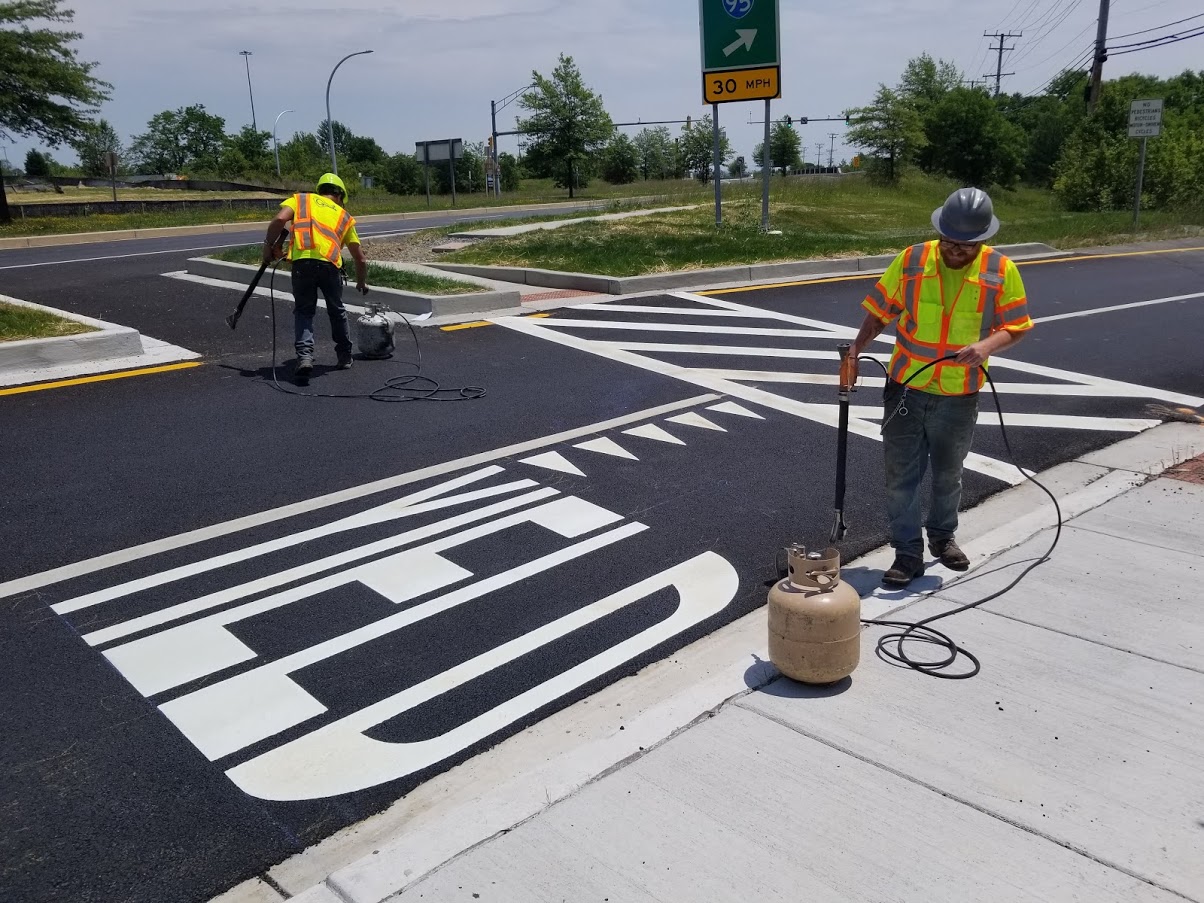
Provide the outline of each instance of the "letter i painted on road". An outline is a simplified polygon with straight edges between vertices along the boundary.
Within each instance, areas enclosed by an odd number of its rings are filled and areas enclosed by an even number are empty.
[[[777,98],[781,96],[780,71],[780,37],[778,0],[700,0],[700,30],[705,103],[709,104]]]

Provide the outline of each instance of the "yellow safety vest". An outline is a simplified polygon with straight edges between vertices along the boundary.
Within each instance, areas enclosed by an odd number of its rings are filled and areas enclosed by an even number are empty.
[[[341,263],[343,245],[354,224],[354,219],[334,201],[323,196],[300,192],[294,198],[296,208],[293,220],[293,238],[290,248],[290,260],[310,258],[326,260],[338,267]]]
[[[905,309],[897,321],[895,350],[890,363],[891,379],[903,383],[928,364],[981,340],[985,329],[993,324],[1004,294],[1006,257],[992,248],[984,246],[976,259],[972,262],[950,310],[945,309],[943,278],[940,269],[939,242],[935,240],[908,248],[904,253],[902,280],[899,293]],[[930,368],[909,383],[909,387],[945,395],[965,395],[980,391],[985,381],[980,368],[945,362]]]

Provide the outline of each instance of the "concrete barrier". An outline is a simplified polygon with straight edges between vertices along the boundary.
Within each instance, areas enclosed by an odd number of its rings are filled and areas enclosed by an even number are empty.
[[[140,334],[137,330],[1,295],[0,300],[7,304],[34,309],[93,327],[95,331],[68,336],[0,342],[0,375],[136,356],[144,352]]]

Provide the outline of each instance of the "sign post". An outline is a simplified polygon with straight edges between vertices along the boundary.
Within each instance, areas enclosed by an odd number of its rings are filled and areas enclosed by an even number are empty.
[[[769,160],[771,101],[781,96],[780,73],[781,55],[780,51],[779,0],[700,0],[700,30],[704,103],[711,105],[714,126],[716,197],[716,224],[722,223],[720,172],[720,132],[718,124],[719,104],[755,100],[765,100],[766,135],[763,150],[763,204],[762,229],[768,232]]]
[[[105,155],[105,165],[110,175],[113,201],[117,203],[117,194],[115,181],[118,164],[118,157],[116,153],[110,150]]]
[[[463,156],[463,139],[443,139],[434,141],[416,142],[416,157],[423,162],[425,177],[428,209],[431,203],[429,167],[430,163],[448,161],[451,168],[450,174],[452,197],[452,206],[456,205],[455,163],[458,158]]]
[[[1129,138],[1142,138],[1137,175],[1134,211],[1134,228],[1139,227],[1142,191],[1147,152],[1148,138],[1160,136],[1163,107],[1163,99],[1134,100],[1130,106]]]

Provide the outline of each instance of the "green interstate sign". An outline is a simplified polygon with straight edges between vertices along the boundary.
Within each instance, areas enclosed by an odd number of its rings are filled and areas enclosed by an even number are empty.
[[[780,52],[778,0],[700,0],[700,19],[702,54],[702,66],[704,73],[734,70],[761,69],[780,66]]]

